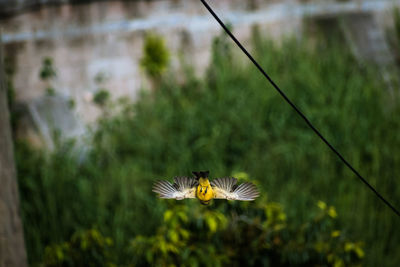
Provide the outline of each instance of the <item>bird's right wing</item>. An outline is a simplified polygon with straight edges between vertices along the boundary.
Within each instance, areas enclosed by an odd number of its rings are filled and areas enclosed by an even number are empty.
[[[174,177],[174,182],[172,185],[170,182],[162,180],[155,182],[153,186],[153,192],[157,193],[160,198],[173,199],[181,200],[187,198],[196,198],[196,191],[197,181],[195,178],[187,177]]]
[[[214,198],[219,199],[237,200],[246,201],[251,201],[259,196],[259,192],[256,186],[250,182],[246,182],[236,186],[237,179],[233,177],[225,177],[223,178],[217,178],[211,181],[211,185],[214,192]]]

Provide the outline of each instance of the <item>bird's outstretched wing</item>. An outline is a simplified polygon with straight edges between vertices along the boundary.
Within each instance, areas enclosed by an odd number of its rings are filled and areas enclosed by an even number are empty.
[[[225,177],[223,178],[217,178],[211,181],[211,185],[214,192],[214,198],[219,199],[238,200],[247,201],[251,201],[259,196],[259,192],[256,186],[250,182],[246,182],[236,186],[237,179],[232,177]]]
[[[158,193],[160,198],[173,199],[181,200],[187,198],[196,198],[196,191],[197,181],[195,178],[187,177],[174,177],[174,183],[172,184],[168,181],[161,180],[154,183],[152,192]]]

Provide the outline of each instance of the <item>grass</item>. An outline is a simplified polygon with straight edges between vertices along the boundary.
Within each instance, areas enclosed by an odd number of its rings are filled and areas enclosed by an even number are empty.
[[[121,261],[129,257],[124,247],[137,235],[150,235],[163,223],[162,217],[166,207],[165,202],[157,201],[151,191],[151,185],[155,179],[189,174],[193,170],[210,169],[212,177],[224,176],[243,170],[257,181],[271,200],[282,203],[289,219],[300,224],[309,219],[317,201],[321,200],[335,206],[344,232],[353,238],[364,242],[367,266],[395,266],[399,263],[400,235],[397,230],[398,218],[357,179],[315,135],[252,66],[247,65],[223,37],[214,42],[212,62],[204,79],[195,78],[189,68],[184,74],[184,82],[178,82],[171,78],[160,83],[157,91],[144,91],[137,103],[119,102],[120,113],[101,119],[93,137],[90,153],[80,162],[69,144],[61,144],[51,156],[18,143],[16,149],[23,217],[30,263],[41,262],[45,246],[67,240],[74,232],[95,227],[115,240],[114,252]],[[362,175],[397,207],[400,207],[400,187],[396,186],[400,169],[400,119],[400,107],[398,98],[389,99],[384,83],[372,66],[361,66],[345,48],[338,43],[319,42],[312,46],[299,40],[288,40],[279,46],[267,41],[254,42],[254,55],[269,74],[324,135]]]

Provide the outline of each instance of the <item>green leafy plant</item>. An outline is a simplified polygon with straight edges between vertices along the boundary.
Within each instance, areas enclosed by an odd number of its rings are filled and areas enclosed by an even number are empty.
[[[56,93],[55,89],[51,87],[47,87],[49,88],[46,88],[46,95],[49,96],[54,96]]]
[[[298,226],[287,220],[287,216],[280,205],[276,203],[266,202],[265,198],[255,204],[237,203],[222,204],[216,209],[211,210],[198,205],[175,205],[164,212],[164,222],[157,230],[155,235],[147,237],[137,236],[131,243],[130,249],[134,257],[134,264],[140,265],[163,266],[181,265],[188,266],[239,266],[244,264],[248,266],[351,266],[360,264],[365,255],[361,243],[350,241],[337,227],[337,215],[334,207],[329,207],[323,202],[319,202],[320,211],[308,221]]]
[[[143,50],[143,56],[140,62],[141,65],[145,71],[151,78],[155,79],[159,79],[163,73],[167,69],[169,62],[169,58],[170,56],[165,44],[165,42],[162,37],[153,33],[154,34],[147,34],[145,40]]]
[[[367,266],[397,266],[399,261],[400,235],[397,230],[398,220],[354,180],[353,176],[266,83],[264,79],[250,66],[233,57],[229,49],[215,49],[213,63],[205,78],[199,79],[187,72],[186,77],[178,82],[172,78],[159,84],[160,90],[142,92],[135,103],[125,100],[118,105],[119,111],[101,118],[93,131],[90,148],[84,156],[75,154],[70,144],[60,144],[52,154],[34,150],[20,142],[15,145],[21,200],[21,207],[30,262],[35,265],[43,262],[45,247],[69,241],[76,229],[90,229],[94,224],[106,236],[111,236],[114,242],[113,251],[118,265],[156,263],[158,254],[168,262],[203,262],[211,254],[216,263],[224,264],[241,248],[241,253],[253,256],[240,259],[253,264],[267,260],[271,262],[297,263],[315,261],[328,265],[357,263],[363,255]],[[389,106],[384,82],[377,78],[373,66],[358,65],[352,55],[340,44],[317,42],[311,46],[303,41],[289,39],[278,45],[260,38],[254,46],[254,55],[277,83],[328,139],[380,192],[394,201],[400,198],[400,188],[395,186],[395,178],[400,171],[400,153],[393,148],[400,146],[400,104],[396,98]],[[256,202],[238,204],[215,201],[213,206],[202,209],[196,201],[173,202],[157,200],[150,188],[155,179],[187,174],[199,169],[210,169],[213,178],[231,173],[243,179],[253,179],[273,203],[261,199]],[[148,249],[150,256],[140,256],[126,249],[132,247]],[[168,246],[166,251],[153,238],[162,238]],[[319,209],[314,206],[320,200],[334,204],[335,210],[330,205],[319,203]],[[168,210],[184,214],[176,219],[174,213],[164,216]],[[176,256],[174,250],[183,248],[184,254]],[[171,205],[184,203],[186,207],[176,208]],[[207,211],[216,213],[205,216]],[[246,174],[236,172],[245,169]],[[168,233],[168,227],[176,233]],[[190,247],[190,241],[197,245]]]
[[[68,100],[68,106],[71,110],[72,109],[76,106],[76,104],[75,100],[71,98],[71,99]]]
[[[56,76],[56,72],[54,67],[53,64],[53,59],[49,57],[47,57],[43,59],[42,66],[39,73],[39,76],[46,84],[45,94],[48,96],[54,96],[56,95],[56,91],[54,87],[52,86],[52,82]]]
[[[100,232],[95,229],[91,229],[89,230],[75,233],[68,242],[54,245],[47,247],[45,251],[43,266],[50,267],[86,266],[103,266],[112,267],[117,265],[112,263],[111,249],[113,242],[111,238],[104,237]]]
[[[53,65],[53,59],[49,57],[45,57],[47,58],[44,58],[42,63],[42,67],[40,71],[40,78],[43,80],[48,80],[53,78],[56,77],[56,72]]]
[[[104,107],[109,100],[110,98],[110,94],[107,90],[103,89],[100,89],[95,93],[93,98],[93,102],[102,107]]]

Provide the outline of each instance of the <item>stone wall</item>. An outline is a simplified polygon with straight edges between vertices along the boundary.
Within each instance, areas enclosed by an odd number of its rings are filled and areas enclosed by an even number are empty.
[[[194,66],[200,76],[209,62],[212,39],[220,33],[221,29],[208,13],[199,0],[160,0],[158,1],[105,1],[85,3],[76,5],[70,3],[45,6],[2,19],[1,24],[6,55],[15,70],[12,78],[18,102],[26,104],[30,112],[46,98],[44,89],[50,86],[54,88],[56,95],[68,101],[70,99],[74,101],[75,107],[71,113],[62,115],[75,118],[82,125],[93,122],[101,113],[99,109],[93,102],[93,96],[101,87],[109,90],[113,98],[126,96],[134,100],[141,88],[148,86],[146,78],[139,65],[144,37],[147,32],[154,31],[163,36],[171,53],[171,69],[179,70],[179,55],[184,55],[188,62]],[[373,13],[379,25],[390,25],[391,21],[388,15],[394,5],[399,5],[400,1],[384,0],[333,1],[259,0],[246,1],[236,0],[220,0],[210,2],[222,19],[232,24],[237,37],[245,42],[250,38],[252,25],[259,25],[266,36],[278,39],[283,35],[301,34],[303,17],[324,16],[336,16],[341,13],[362,12]],[[48,57],[52,58],[57,75],[50,83],[42,80],[39,76],[43,60]],[[64,130],[66,136],[84,132],[79,130],[68,135],[68,127]],[[37,114],[37,119],[33,118],[34,124],[38,124],[42,114]],[[55,119],[55,124],[60,123],[66,118]],[[103,77],[101,83],[95,77]],[[58,105],[49,105],[56,109]]]

